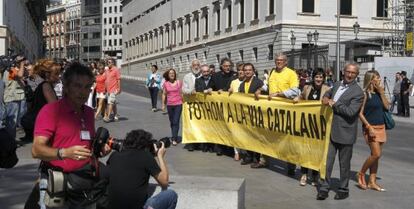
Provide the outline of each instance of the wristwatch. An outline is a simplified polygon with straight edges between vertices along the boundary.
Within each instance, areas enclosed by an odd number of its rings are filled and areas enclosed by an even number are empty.
[[[63,149],[62,148],[58,148],[57,153],[57,157],[59,160],[63,160],[63,155],[62,157],[63,151]]]

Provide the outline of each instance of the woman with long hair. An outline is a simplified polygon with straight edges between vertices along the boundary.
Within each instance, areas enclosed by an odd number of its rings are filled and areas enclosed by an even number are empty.
[[[379,71],[371,70],[366,72],[364,79],[364,88],[365,96],[359,116],[363,124],[363,134],[367,144],[370,146],[371,154],[365,161],[361,169],[357,174],[358,186],[362,189],[372,189],[381,192],[386,190],[376,183],[379,160],[381,156],[383,144],[386,142],[386,136],[384,116],[384,111],[389,110],[389,103],[384,93],[384,89],[381,85],[381,78],[378,72]],[[365,178],[365,174],[368,169],[370,169],[369,181],[367,185]]]
[[[323,96],[330,88],[329,86],[325,84],[326,75],[323,69],[319,68],[318,68],[313,72],[312,83],[303,87],[303,91],[302,92],[298,97],[294,99],[294,101],[303,100],[322,100]],[[309,169],[304,167],[301,167],[301,171],[302,175],[300,179],[300,185],[304,187],[307,183],[308,178],[309,180],[308,173]],[[312,176],[312,185],[317,185],[318,176],[318,172],[314,170],[311,170]]]
[[[181,88],[182,90],[182,82],[177,79],[177,75],[175,70],[171,68],[171,69],[167,70],[164,74],[165,81],[163,85],[162,104],[162,110],[165,111],[165,99],[166,101],[168,114],[170,122],[171,130],[172,134],[172,138],[171,138],[173,145],[177,145],[178,141],[178,137],[179,125],[182,109],[182,101],[183,103]]]
[[[39,77],[44,80],[35,88],[34,94],[33,101],[28,108],[29,111],[23,116],[22,121],[22,125],[24,128],[26,135],[25,140],[32,141],[33,137],[34,126],[34,122],[39,112],[43,106],[47,104],[58,100],[56,93],[54,89],[54,85],[59,81],[59,77],[61,72],[61,65],[51,60],[46,59],[44,60],[40,60],[34,65],[33,70],[34,75]]]

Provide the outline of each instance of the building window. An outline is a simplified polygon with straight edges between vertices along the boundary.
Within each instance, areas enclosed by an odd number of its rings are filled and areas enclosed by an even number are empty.
[[[216,31],[220,31],[220,18],[221,14],[220,9],[217,9],[216,12]]]
[[[122,23],[122,17],[119,17],[119,22]]]
[[[114,28],[114,35],[117,35],[117,28]]]
[[[115,6],[114,9],[114,13],[117,13],[117,6]]]
[[[340,14],[343,15],[352,15],[352,0],[340,0]]]
[[[227,9],[227,28],[230,28],[232,25],[232,7],[231,0],[228,4]]]
[[[108,13],[107,12],[107,8],[105,6],[104,8],[104,14]]]
[[[107,29],[104,29],[104,36],[108,35],[107,34]]]
[[[269,0],[269,15],[274,15],[275,13],[275,0]]]
[[[114,24],[117,24],[117,17],[114,17]]]
[[[227,58],[231,59],[231,52],[227,52]]]
[[[377,17],[388,17],[388,0],[377,0]]]
[[[204,28],[205,26],[204,30],[204,34],[207,35],[208,35],[209,30],[207,29],[209,29],[209,25],[208,14],[205,14],[204,19]]]
[[[245,4],[244,0],[240,0],[239,3],[239,23],[242,24],[244,23],[245,15]]]
[[[315,0],[302,0],[302,12],[305,13],[314,13],[315,7],[314,9],[315,5]]]
[[[184,37],[183,29],[183,25],[182,24],[178,27],[180,27],[180,43],[183,43]]]
[[[244,61],[244,54],[243,50],[239,50],[239,54],[241,62],[242,61]]]
[[[110,27],[109,31],[109,35],[112,35],[112,29]]]
[[[104,40],[104,47],[108,46],[107,45],[107,40]]]
[[[84,39],[88,39],[88,33],[84,33],[83,36]]]
[[[268,60],[273,60],[274,54],[274,46],[275,45],[271,44],[269,45],[268,46]]]
[[[108,23],[107,22],[107,19],[105,17],[104,19],[104,24]]]
[[[259,1],[257,0],[253,0],[253,19],[255,20],[259,19]]]
[[[187,37],[187,41],[190,41],[191,39],[191,22],[189,19],[187,22],[187,35],[188,33]]]
[[[122,35],[122,28],[119,28],[119,34]]]
[[[258,49],[259,48],[255,47],[253,49],[253,55],[254,57],[253,58],[256,63],[258,59]]]
[[[220,63],[220,55],[218,54],[216,54],[217,63]]]
[[[112,12],[112,7],[109,7],[109,14],[113,13]]]
[[[92,35],[94,36],[91,38],[96,39],[100,38],[100,33],[98,32],[94,32]]]
[[[195,28],[196,26],[195,31],[195,35],[196,37],[194,38],[199,38],[199,29],[200,31],[199,26],[199,17],[197,16],[195,20]]]
[[[112,24],[112,18],[110,16],[109,20],[109,24]]]

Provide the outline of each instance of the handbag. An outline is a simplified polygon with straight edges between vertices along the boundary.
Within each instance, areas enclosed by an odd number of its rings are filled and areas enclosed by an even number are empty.
[[[383,115],[384,117],[385,128],[388,130],[393,129],[395,126],[395,122],[393,118],[391,113],[389,111],[385,110]]]

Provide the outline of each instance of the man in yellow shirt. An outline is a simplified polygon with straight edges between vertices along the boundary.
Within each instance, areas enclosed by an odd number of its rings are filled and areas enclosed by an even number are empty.
[[[280,97],[284,98],[293,99],[300,94],[299,85],[299,80],[296,72],[293,70],[287,67],[287,56],[281,53],[276,55],[275,60],[276,68],[271,70],[268,80],[268,88],[269,94],[268,98],[270,101],[272,97]],[[288,176],[294,176],[296,167],[295,164],[287,163]],[[261,164],[264,165],[266,164],[265,161],[263,163],[261,158]],[[257,166],[260,167],[262,166]]]

